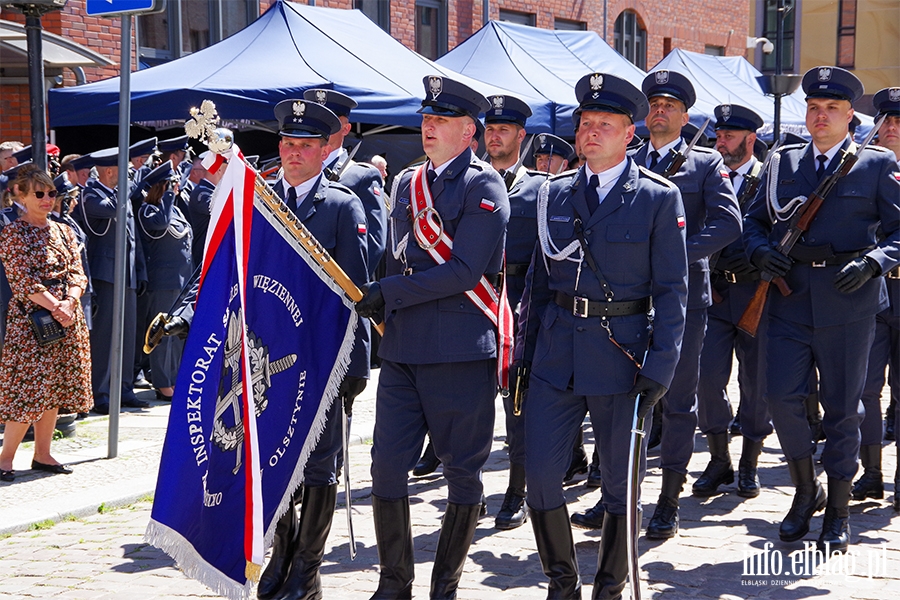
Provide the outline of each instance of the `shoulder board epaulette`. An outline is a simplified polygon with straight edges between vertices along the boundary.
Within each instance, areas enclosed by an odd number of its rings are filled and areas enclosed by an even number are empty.
[[[678,187],[669,180],[663,176],[650,170],[644,166],[638,165],[639,175],[648,178],[665,187],[672,188]]]
[[[349,194],[353,193],[351,189],[344,185],[338,182],[328,181],[328,188],[338,190],[345,193]]]
[[[565,178],[569,178],[578,173],[578,169],[571,169],[555,175],[551,175],[549,178],[550,181],[554,181]]]
[[[777,152],[782,152],[788,150],[793,150],[805,148],[807,145],[807,143],[797,143],[795,144],[788,144],[780,146],[777,150]]]
[[[695,152],[707,154],[711,154],[716,151],[712,148],[711,148],[704,146],[695,145],[692,149],[691,152]]]
[[[488,168],[492,169],[489,164],[483,161],[477,157],[473,154],[472,160],[470,162],[470,166],[474,167],[481,171],[483,171]]]
[[[868,149],[879,152],[883,153],[884,152],[893,152],[887,148],[884,147],[876,144],[871,144],[866,148]]]

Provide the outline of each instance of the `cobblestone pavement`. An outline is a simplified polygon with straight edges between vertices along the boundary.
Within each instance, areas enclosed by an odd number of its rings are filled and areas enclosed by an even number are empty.
[[[122,414],[118,459],[105,460],[106,418],[94,417],[78,424],[78,437],[53,443],[57,458],[75,463],[72,476],[52,476],[29,472],[30,448],[22,447],[15,462],[20,474],[15,484],[0,484],[0,542],[0,598],[154,599],[216,598],[206,587],[185,577],[167,556],[143,540],[169,406],[156,402],[151,409]],[[722,494],[705,500],[682,494],[681,531],[675,539],[659,543],[640,538],[643,598],[659,599],[700,598],[783,598],[888,599],[900,594],[900,519],[890,507],[896,453],[892,444],[884,451],[884,472],[889,483],[885,499],[851,504],[852,552],[842,560],[833,560],[811,577],[812,557],[800,553],[795,560],[791,554],[804,545],[778,542],[777,528],[792,499],[792,488],[775,435],[768,437],[760,464],[763,495],[749,500],[736,497],[734,485],[724,486]],[[510,531],[493,530],[493,517],[501,504],[506,485],[503,419],[496,419],[494,449],[483,473],[490,514],[480,521],[459,590],[459,598],[544,599],[546,587],[529,525]],[[367,599],[377,586],[377,554],[371,516],[369,462],[374,386],[355,405],[353,425],[357,442],[351,449],[352,499],[358,556],[352,563],[349,558],[342,491],[322,570],[325,598]],[[426,597],[446,494],[445,482],[439,473],[410,481],[413,529],[416,551],[415,597]],[[585,597],[589,597],[600,533],[574,529]],[[570,513],[592,507],[600,493],[586,489],[582,475],[566,489]],[[659,456],[651,453],[644,489],[645,514],[650,515],[660,488]],[[698,435],[686,491],[705,466],[708,457],[704,438]],[[750,572],[750,556],[764,556],[769,569]],[[807,541],[814,543],[822,524],[822,513],[815,515]],[[735,465],[741,451],[740,437],[730,443]]]

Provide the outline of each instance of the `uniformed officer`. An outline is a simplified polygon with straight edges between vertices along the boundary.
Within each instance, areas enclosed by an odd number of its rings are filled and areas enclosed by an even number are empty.
[[[535,170],[553,175],[559,174],[568,168],[569,159],[575,155],[575,150],[568,142],[557,136],[550,134],[539,134],[535,140],[533,154],[535,161]]]
[[[707,330],[701,355],[698,394],[698,413],[700,430],[707,436],[711,459],[703,473],[693,484],[693,494],[702,497],[714,495],[720,485],[733,483],[734,475],[729,448],[728,428],[732,418],[731,402],[725,389],[731,375],[733,356],[737,356],[743,443],[738,472],[738,496],[755,497],[760,495],[757,464],[764,440],[773,430],[765,398],[765,324],[761,323],[755,338],[737,328],[737,324],[755,292],[761,275],[745,254],[742,240],[738,238],[721,251],[710,265],[714,302],[708,309]],[[762,118],[750,109],[736,104],[724,104],[715,107],[716,150],[721,154],[743,211],[747,210],[759,187],[762,164],[753,154],[757,131],[763,124]]]
[[[50,214],[50,218],[71,227],[78,243],[83,269],[88,283],[80,298],[88,330],[92,328],[92,307],[93,287],[91,281],[87,251],[87,235],[78,223],[71,216],[72,211],[76,209],[79,202],[81,190],[77,184],[69,180],[68,173],[64,171],[53,180],[58,193],[54,211]]]
[[[807,534],[812,513],[827,507],[818,545],[821,551],[847,550],[850,535],[848,502],[860,446],[861,398],[866,375],[866,366],[875,331],[875,315],[888,306],[883,275],[900,261],[900,184],[894,155],[876,146],[862,152],[856,165],[833,188],[807,231],[787,256],[775,250],[797,211],[824,178],[835,172],[842,159],[842,151],[856,150],[846,130],[854,112],[851,104],[863,95],[863,85],[855,75],[839,67],[822,66],[807,71],[801,83],[807,96],[806,125],[813,139],[809,144],[783,147],[770,166],[767,181],[746,215],[744,239],[747,253],[757,268],[776,277],[783,277],[793,292],[788,296],[770,292],[767,357],[767,389],[770,412],[796,489],[793,505],[781,524],[779,535],[784,542],[798,541]],[[813,361],[819,369],[820,385],[819,399],[824,409],[823,426],[826,436],[822,459],[828,478],[827,498],[816,478],[813,456],[815,446],[802,404],[808,393],[808,374]]]
[[[148,283],[148,314],[152,316],[168,311],[191,276],[192,270],[192,230],[187,218],[175,204],[175,197],[178,190],[177,174],[170,161],[166,161],[143,177],[141,184],[146,196],[137,216],[140,234],[146,252]],[[168,337],[163,339],[149,358],[153,386],[156,390],[157,399],[171,400],[176,382],[183,349],[183,341],[174,337]],[[143,342],[144,335],[138,335],[139,340]]]
[[[1,261],[0,264],[0,353],[5,341],[5,335],[6,319],[9,303],[12,298],[12,292]],[[0,231],[8,224],[19,218],[20,212],[25,209],[13,199],[12,205],[0,209]],[[18,175],[18,171],[23,165],[15,165],[1,173],[5,181],[3,194],[10,193],[13,198],[17,198],[13,183]]]
[[[884,490],[881,467],[882,445],[881,395],[885,382],[885,369],[890,364],[889,379],[891,402],[895,404],[900,391],[900,268],[894,268],[884,274],[890,306],[876,315],[875,337],[869,356],[867,375],[862,397],[865,414],[860,430],[861,436],[860,457],[864,473],[855,483],[851,492],[853,499],[883,498]],[[874,95],[873,102],[880,115],[887,115],[878,133],[878,144],[892,151],[900,165],[900,88],[884,88]],[[897,491],[900,487],[900,469],[895,478],[894,507],[900,508]]]
[[[129,158],[131,165],[129,172],[132,183],[136,185],[140,183],[141,179],[155,167],[151,158],[157,151],[157,138],[154,137],[139,141],[129,146]]]
[[[645,534],[651,539],[666,539],[674,536],[678,529],[678,498],[685,480],[694,445],[694,434],[698,421],[696,410],[700,355],[707,322],[707,307],[712,303],[709,273],[709,257],[740,237],[741,213],[721,156],[714,150],[695,145],[684,163],[669,179],[680,189],[685,211],[688,260],[690,265],[689,290],[685,333],[678,366],[670,389],[662,401],[662,427],[660,457],[663,478],[660,497]],[[687,145],[681,136],[682,129],[688,122],[688,111],[696,100],[693,86],[686,76],[674,71],[660,70],[647,75],[641,86],[651,105],[646,124],[650,132],[650,141],[633,155],[637,163],[661,174],[666,172],[676,152],[683,153]]]
[[[639,416],[646,417],[672,381],[684,328],[687,296],[687,267],[683,207],[677,187],[641,166],[625,153],[638,121],[647,115],[647,99],[634,85],[613,75],[595,73],[584,76],[576,85],[580,123],[577,140],[587,162],[580,170],[553,177],[541,188],[537,214],[539,239],[530,268],[520,317],[516,356],[525,365],[533,361],[526,407],[526,460],[529,510],[543,570],[550,579],[548,598],[580,598],[580,576],[562,486],[574,439],[587,412],[590,416],[600,456],[605,510],[593,598],[619,598],[626,582],[628,454],[636,397],[640,394]],[[641,443],[641,480],[646,467],[646,443]]]
[[[94,397],[94,411],[100,414],[109,414],[110,361],[113,315],[113,290],[115,255],[115,220],[120,193],[116,188],[118,180],[118,148],[112,148],[91,153],[99,178],[89,180],[82,197],[78,212],[88,237],[88,255],[97,308],[91,332],[92,382]],[[123,368],[121,403],[125,407],[143,408],[150,405],[134,396],[132,374],[136,334],[136,298],[147,289],[147,277],[142,245],[136,238],[134,217],[131,202],[127,202],[126,215],[125,292],[122,360]]]
[[[484,140],[491,166],[501,175],[507,188],[510,207],[510,214],[506,236],[506,283],[509,302],[514,311],[519,304],[524,289],[525,277],[537,237],[536,214],[537,195],[541,184],[546,180],[546,175],[528,169],[520,163],[520,147],[526,135],[526,122],[532,113],[530,107],[520,99],[507,95],[496,95],[487,97],[490,107],[484,117],[485,127]],[[501,507],[495,519],[495,529],[511,529],[521,526],[526,521],[525,500],[525,468],[524,417],[514,415],[515,387],[511,385],[508,396],[503,399],[506,422],[507,442],[510,464],[509,484]]]
[[[349,188],[328,180],[323,173],[323,161],[329,154],[328,138],[340,129],[339,118],[326,107],[313,102],[290,99],[278,103],[274,111],[280,127],[279,151],[284,176],[273,184],[275,191],[356,285],[363,286],[368,282],[366,219],[362,203]],[[319,571],[335,508],[337,484],[336,461],[342,447],[341,401],[336,400],[327,411],[324,429],[305,467],[299,520],[293,505],[277,523],[272,557],[260,580],[257,596],[261,599],[275,598],[281,600],[322,597]],[[348,371],[338,393],[348,410],[355,396],[364,389],[369,373],[369,349],[363,327],[359,325]]]
[[[75,157],[65,165],[67,171],[75,175],[70,175],[69,179],[83,190],[91,176],[91,170],[94,166],[93,159],[90,154]]]
[[[208,172],[202,165],[202,160],[206,156],[206,152],[194,158],[191,173],[199,173],[200,177],[190,194],[190,200],[188,205],[193,232],[193,238],[192,261],[195,267],[201,265],[210,218],[212,193],[225,171],[220,170],[215,173]]]
[[[379,350],[382,363],[376,400],[376,418],[372,455],[372,500],[380,566],[380,582],[374,598],[410,598],[414,573],[413,543],[410,521],[407,472],[416,462],[426,431],[430,431],[437,457],[441,460],[448,489],[448,500],[437,548],[431,583],[431,598],[454,598],[480,511],[482,492],[481,470],[491,450],[499,348],[494,307],[501,303],[498,293],[509,207],[504,181],[496,171],[473,155],[469,147],[479,115],[489,108],[486,98],[468,86],[438,75],[424,78],[426,97],[422,103],[422,143],[428,159],[425,164],[397,175],[393,188],[386,276],[370,286],[356,309],[362,317],[384,313],[386,329]]]
[[[366,232],[368,243],[369,278],[374,280],[374,273],[385,251],[387,212],[383,189],[383,181],[379,172],[372,166],[352,161],[343,146],[344,141],[351,128],[350,120],[351,110],[357,106],[356,101],[342,93],[327,89],[309,89],[304,92],[304,99],[318,103],[327,107],[339,117],[342,126],[329,140],[328,144],[330,153],[325,161],[325,174],[332,181],[336,179],[343,185],[351,189],[362,202],[366,212]]]

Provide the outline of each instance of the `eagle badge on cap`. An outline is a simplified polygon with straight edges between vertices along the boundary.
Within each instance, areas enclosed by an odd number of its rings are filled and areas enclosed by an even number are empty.
[[[596,91],[601,89],[603,84],[603,75],[598,73],[591,76],[590,81],[590,85],[592,90]]]
[[[723,120],[726,121],[730,118],[732,110],[730,105],[723,105],[721,108],[721,112]]]
[[[293,114],[298,117],[302,117],[305,113],[305,105],[301,102],[295,102],[292,107]]]
[[[655,73],[655,82],[660,85],[668,83],[669,77],[669,72],[666,70],[660,70]]]
[[[494,108],[500,110],[498,109],[503,109],[505,101],[504,97],[501,95],[490,97]]]
[[[538,143],[539,147],[541,147],[545,146],[546,142],[546,137],[544,134],[540,134],[538,138]]]
[[[828,67],[821,67],[818,71],[818,80],[822,82],[826,82],[830,81],[832,74],[832,69]]]
[[[889,88],[888,94],[889,98],[889,101],[894,102],[900,102],[900,88]]]
[[[434,76],[429,78],[429,89],[432,96],[432,100],[436,100],[437,97],[441,94],[442,90],[442,78],[440,77]]]
[[[324,90],[316,90],[316,102],[322,105],[325,105],[327,100],[327,92]]]

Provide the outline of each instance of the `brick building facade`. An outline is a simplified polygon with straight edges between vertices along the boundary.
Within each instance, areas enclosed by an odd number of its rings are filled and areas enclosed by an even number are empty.
[[[514,20],[545,28],[583,29],[596,31],[628,58],[643,68],[652,67],[673,48],[729,55],[744,55],[750,20],[748,0],[685,0],[660,4],[649,0],[540,0],[536,1],[500,0],[487,2],[491,19]],[[342,9],[359,8],[406,46],[435,58],[460,43],[482,26],[485,2],[474,0],[304,0],[305,4]],[[85,46],[119,63],[120,20],[92,17],[85,15],[85,0],[69,0],[64,9],[43,17],[43,28]],[[17,139],[27,141],[30,137],[27,85],[6,85],[0,76],[0,140]],[[118,74],[118,67],[91,67],[84,69],[86,81],[91,82]],[[255,16],[264,12],[274,0],[243,0]],[[22,23],[24,16],[5,9],[0,18]],[[132,56],[132,66],[146,58],[143,47]],[[66,71],[61,85],[75,85],[75,76]],[[179,42],[168,56],[173,59],[185,50]],[[135,34],[146,39],[139,23]],[[218,41],[206,31],[209,44]],[[212,5],[222,6],[219,0],[206,0]],[[177,8],[177,0],[168,1]],[[205,38],[199,36],[201,47]],[[218,14],[210,8],[209,14]]]

